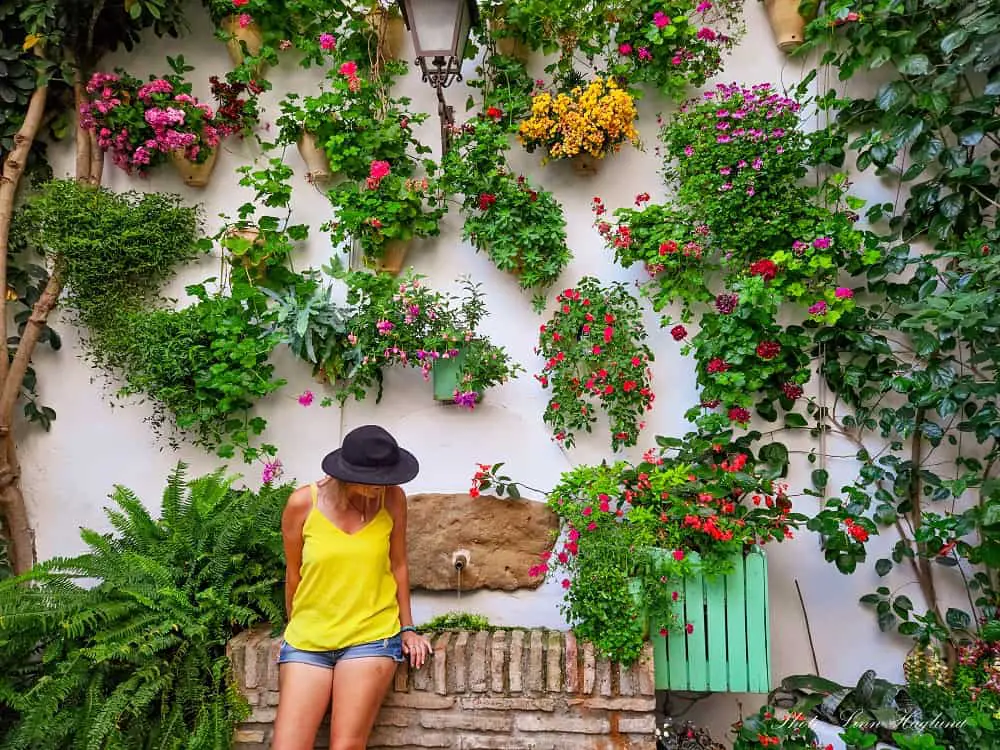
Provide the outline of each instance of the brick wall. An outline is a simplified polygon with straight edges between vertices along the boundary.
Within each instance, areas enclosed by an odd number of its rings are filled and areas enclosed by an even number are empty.
[[[451,748],[465,750],[654,750],[655,698],[652,653],[648,643],[640,660],[629,669],[596,657],[592,644],[577,642],[572,633],[541,630],[514,630],[494,632],[448,632],[434,637],[434,657],[418,671],[400,665],[369,742],[369,748]],[[238,728],[234,750],[266,750],[269,746],[278,698],[277,641],[264,631],[239,634],[229,646],[238,683],[253,707],[252,717]],[[324,724],[315,747],[328,747],[328,729]]]

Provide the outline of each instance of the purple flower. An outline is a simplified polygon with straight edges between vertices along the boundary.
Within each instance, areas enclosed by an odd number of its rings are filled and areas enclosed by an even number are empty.
[[[453,395],[455,404],[471,410],[474,408],[478,394],[474,391],[469,391],[461,392],[456,389]]]
[[[827,249],[831,246],[832,242],[831,238],[823,236],[815,239],[812,244],[814,248],[820,250]]]
[[[389,333],[394,327],[390,321],[386,320],[379,320],[376,324],[376,328],[380,334],[385,335]]]
[[[280,477],[282,474],[282,464],[280,459],[276,459],[272,462],[266,462],[262,474],[262,482],[265,484],[269,484]]]
[[[808,244],[797,239],[792,246],[793,251],[796,255],[801,256],[805,250],[809,248]]]

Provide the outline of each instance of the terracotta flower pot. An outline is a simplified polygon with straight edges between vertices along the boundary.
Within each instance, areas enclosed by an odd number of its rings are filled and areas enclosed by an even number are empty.
[[[239,16],[231,15],[224,18],[221,23],[221,27],[231,37],[227,42],[227,49],[234,65],[239,66],[244,62],[245,58],[242,45],[245,43],[247,51],[254,56],[258,55],[263,46],[263,38],[261,30],[257,23],[252,21],[245,27],[241,27],[239,23]]]
[[[367,264],[380,273],[398,274],[403,268],[407,256],[410,240],[388,240],[383,246],[383,251],[380,257],[366,259]]]
[[[178,149],[170,153],[172,162],[186,184],[190,187],[205,187],[209,181],[217,159],[217,149],[209,149],[209,155],[203,163],[196,163],[186,158],[183,150]]]
[[[500,37],[495,40],[497,50],[499,54],[516,59],[523,63],[527,62],[530,52],[529,47],[519,40],[513,37]],[[490,26],[494,35],[505,28],[505,23],[503,18],[495,18],[490,21]]]
[[[803,44],[805,28],[808,19],[799,14],[799,0],[763,0],[775,41],[779,49],[789,54]]]
[[[307,167],[307,180],[312,183],[325,182],[332,177],[328,158],[324,151],[319,147],[313,134],[304,131],[298,140],[297,145],[300,154]]]
[[[588,153],[581,153],[569,159],[575,172],[581,176],[591,176],[595,175],[599,172],[600,160]]]
[[[405,39],[406,31],[402,18],[398,16],[390,17],[384,9],[378,7],[366,14],[366,21],[375,34],[378,40],[378,55],[380,59],[391,60],[400,59]]]

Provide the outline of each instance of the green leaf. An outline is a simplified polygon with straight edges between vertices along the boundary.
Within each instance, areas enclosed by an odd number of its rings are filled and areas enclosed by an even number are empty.
[[[893,564],[891,560],[884,558],[877,560],[875,567],[877,573],[881,577],[883,577],[891,571]]]
[[[791,428],[799,428],[807,426],[808,423],[806,419],[803,415],[793,412],[785,413],[785,426]]]
[[[955,630],[961,630],[965,631],[970,629],[971,623],[971,618],[965,611],[954,608],[949,608],[946,612],[945,619],[948,626]]]
[[[813,486],[818,490],[824,490],[827,485],[829,477],[828,471],[824,469],[816,469],[811,472],[811,478]]]
[[[968,38],[968,31],[962,27],[946,35],[942,40],[940,44],[941,49],[947,56],[956,49],[964,44]]]
[[[931,65],[927,56],[922,54],[915,54],[907,57],[902,60],[899,65],[900,71],[906,75],[927,75],[931,69]]]

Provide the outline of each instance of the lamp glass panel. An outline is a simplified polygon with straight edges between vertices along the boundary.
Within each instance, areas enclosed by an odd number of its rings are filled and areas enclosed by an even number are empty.
[[[456,27],[459,22],[459,14],[463,13],[465,0],[411,0],[410,4],[411,14],[410,18],[415,40],[416,51],[419,56],[450,56],[454,54],[454,46],[456,35]]]

